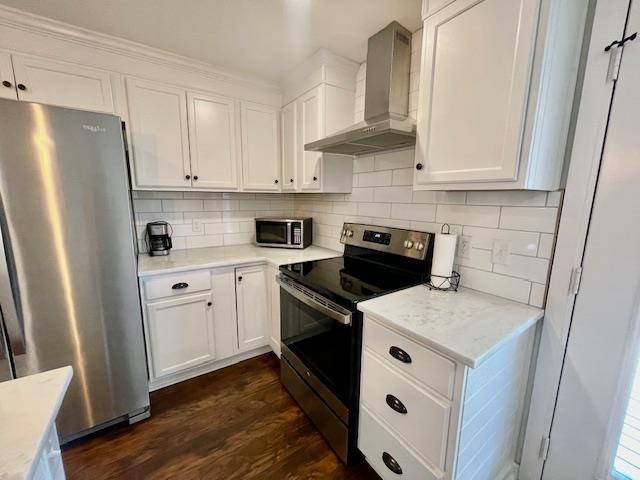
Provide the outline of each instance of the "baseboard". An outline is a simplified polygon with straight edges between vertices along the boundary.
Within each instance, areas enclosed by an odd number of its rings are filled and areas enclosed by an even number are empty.
[[[271,351],[273,350],[269,344],[252,350],[240,353],[222,360],[205,364],[155,380],[149,382],[149,390],[150,392],[208,373],[218,370]]]

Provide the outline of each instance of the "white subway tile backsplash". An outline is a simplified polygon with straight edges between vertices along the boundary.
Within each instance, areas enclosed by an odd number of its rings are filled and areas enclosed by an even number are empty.
[[[530,191],[473,191],[467,193],[466,203],[470,205],[524,206],[545,206],[546,200],[546,192]]]
[[[148,212],[158,212],[162,211],[162,200],[141,199],[137,199],[133,201],[134,210],[139,213]]]
[[[165,221],[171,224],[178,224],[184,222],[183,212],[152,212],[146,213],[142,212],[135,214],[136,219],[136,223],[142,224],[146,225],[146,223],[156,221]]]
[[[558,207],[561,203],[563,191],[554,191],[554,192],[550,192],[547,194],[547,198],[546,205],[550,207]]]
[[[333,202],[333,208],[332,212],[337,214],[352,215],[357,214],[358,204],[353,202]]]
[[[488,250],[484,250],[475,248],[471,248],[469,258],[464,258],[457,256],[455,260],[455,263],[460,266],[477,268],[478,269],[488,271],[492,271],[492,265],[491,256],[492,252]]]
[[[492,227],[497,227],[500,219],[500,207],[461,205],[449,205],[439,204],[437,208],[436,217],[436,221],[443,223],[451,223],[475,226]]]
[[[374,197],[374,188],[369,187],[367,188],[353,188],[351,194],[344,195],[347,202],[369,202],[373,201]],[[296,200],[296,206],[303,201],[300,200]]]
[[[219,223],[205,224],[205,235],[213,235],[229,233],[240,233],[240,222],[230,222],[228,223]]]
[[[184,199],[218,199],[222,198],[222,193],[210,192],[200,192],[194,191],[196,192],[184,192]]]
[[[188,223],[186,224],[182,224],[172,225],[173,231],[172,237],[181,237],[198,235],[202,235],[204,232],[202,228],[199,230],[195,230],[192,223]]]
[[[223,241],[224,245],[232,245],[247,244],[253,241],[254,234],[249,232],[244,233],[224,234]]]
[[[397,204],[393,204],[392,207],[391,217],[395,219],[424,221],[431,222],[435,221],[436,213],[436,206],[428,204],[402,203]]]
[[[221,212],[217,211],[203,211],[201,212],[184,212],[184,223],[189,223],[196,219],[204,223],[210,223],[221,222],[222,218]]]
[[[389,170],[399,168],[407,168],[413,166],[415,155],[415,149],[406,149],[402,150],[379,154],[375,155],[374,166],[375,170]]]
[[[387,218],[391,216],[391,204],[385,203],[359,203],[358,206],[358,215],[373,217]]]
[[[159,191],[161,192],[153,191],[133,191],[134,195],[133,198],[146,199],[180,199],[184,198],[183,192],[169,192]]]
[[[227,201],[225,200],[218,199],[212,200],[214,199],[210,199],[208,200],[204,200],[203,202],[203,206],[204,210],[209,211],[221,211],[222,209],[223,202]]]
[[[541,232],[548,233],[554,233],[556,228],[557,208],[544,208],[512,207],[503,207],[500,220],[500,228]]]
[[[461,275],[461,285],[488,293],[524,303],[528,303],[532,282],[525,280],[463,266],[458,268]]]
[[[356,173],[370,172],[374,170],[375,161],[375,157],[371,156],[366,156],[364,157],[358,157],[353,160],[354,165],[353,172]]]
[[[546,290],[546,286],[541,284],[536,283],[532,283],[531,291],[530,296],[529,303],[533,306],[541,308],[544,307],[545,302]]]
[[[380,202],[403,203],[411,202],[412,196],[412,186],[391,186],[389,187],[377,187],[374,191],[374,202]]]
[[[384,171],[379,171],[364,173],[360,173],[353,176],[357,178],[357,187],[364,187],[387,186],[391,185],[392,173],[391,169]]]
[[[544,233],[540,235],[540,240],[537,255],[539,257],[548,259],[551,258],[555,237],[553,234]]]
[[[402,168],[393,170],[392,177],[392,185],[396,186],[405,185],[411,186],[413,183],[413,168]]]
[[[186,243],[185,248],[191,249],[192,248],[201,248],[208,247],[219,246],[223,245],[223,235],[204,235],[202,236],[191,236],[185,237]]]
[[[507,240],[510,244],[510,252],[516,254],[532,256],[536,256],[538,251],[539,237],[539,233],[493,229],[480,227],[464,226],[463,230],[463,234],[472,237],[472,247],[477,248],[492,250],[494,240]]]
[[[535,257],[516,255],[509,255],[508,264],[504,265],[500,264],[494,264],[493,270],[494,272],[530,280],[537,283],[546,284],[549,264],[549,260]]]
[[[182,200],[162,199],[162,211],[169,212],[199,211],[203,211],[203,200],[198,200],[192,199],[186,200]]]
[[[466,199],[466,192],[454,191],[413,191],[413,203],[427,203],[450,204],[464,204]]]

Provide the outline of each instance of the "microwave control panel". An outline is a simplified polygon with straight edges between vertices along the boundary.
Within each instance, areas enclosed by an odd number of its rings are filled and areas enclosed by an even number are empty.
[[[293,227],[293,244],[297,245],[302,244],[302,232],[300,227]]]

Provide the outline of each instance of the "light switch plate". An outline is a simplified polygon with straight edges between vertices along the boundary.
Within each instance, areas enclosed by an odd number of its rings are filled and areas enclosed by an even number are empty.
[[[510,251],[511,245],[509,241],[501,239],[496,239],[493,241],[492,258],[492,263],[496,264],[507,265],[509,262]]]
[[[202,231],[202,223],[201,219],[195,218],[193,218],[192,221],[192,229],[194,232],[201,233]]]
[[[461,235],[458,240],[457,253],[458,257],[463,258],[470,258],[471,252],[472,236]]]

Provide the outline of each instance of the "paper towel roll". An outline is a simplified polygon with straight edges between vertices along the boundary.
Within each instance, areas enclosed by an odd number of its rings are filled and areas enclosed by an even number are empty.
[[[445,289],[450,287],[450,280],[441,277],[451,277],[457,241],[457,235],[451,234],[436,234],[435,239],[432,265],[431,270],[431,284],[436,287]]]

